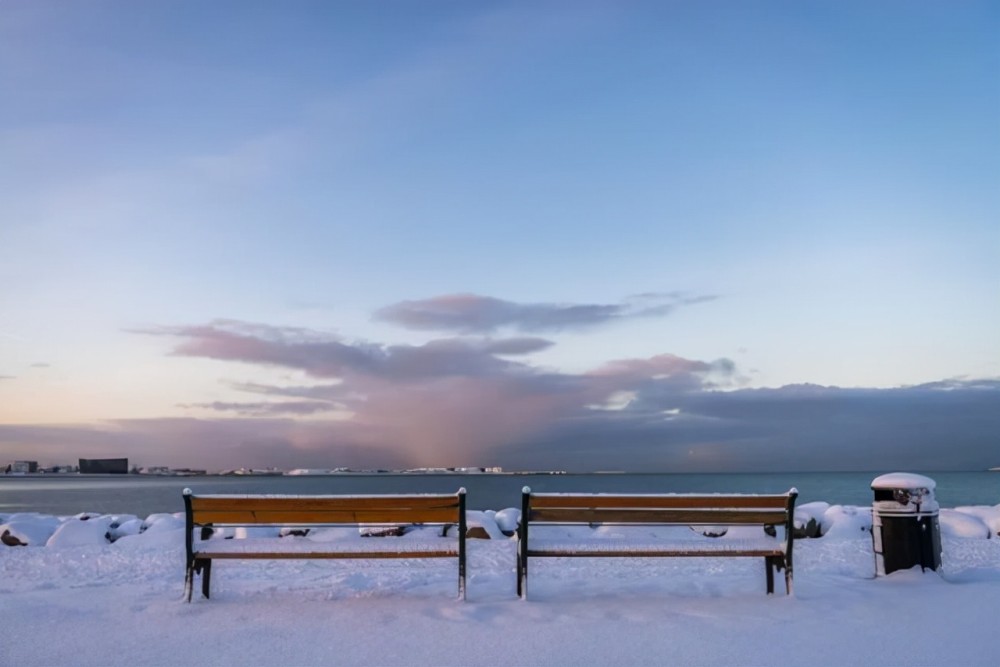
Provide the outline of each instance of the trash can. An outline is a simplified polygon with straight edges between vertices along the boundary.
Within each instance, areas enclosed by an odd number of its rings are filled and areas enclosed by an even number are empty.
[[[876,563],[876,576],[883,576],[895,571],[921,566],[922,570],[938,570],[941,560],[941,547],[939,521],[939,507],[934,494],[936,484],[934,480],[922,475],[907,473],[893,473],[877,477],[870,483],[874,493],[872,537]]]

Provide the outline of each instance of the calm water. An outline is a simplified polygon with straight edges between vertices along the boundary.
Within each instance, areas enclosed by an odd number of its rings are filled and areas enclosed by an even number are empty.
[[[527,485],[539,492],[581,491],[646,493],[659,492],[714,492],[781,493],[793,486],[800,490],[799,503],[820,500],[837,504],[870,505],[871,499],[870,482],[881,472],[847,473],[708,474],[576,474],[554,475],[493,474],[470,475],[452,474],[343,474],[324,476],[278,477],[226,477],[64,476],[14,477],[0,475],[0,514],[27,511],[69,515],[83,511],[147,515],[156,512],[182,512],[182,488],[189,487],[197,493],[273,493],[292,494],[451,493],[465,486],[470,509],[500,509],[519,505],[521,487]],[[1000,503],[1000,472],[923,472],[937,481],[937,499],[944,508],[965,505],[995,505]]]

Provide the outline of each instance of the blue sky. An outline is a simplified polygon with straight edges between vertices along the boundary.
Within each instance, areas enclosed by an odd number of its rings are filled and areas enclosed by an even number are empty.
[[[594,467],[740,468],[758,447],[767,461],[802,455],[803,466],[859,465],[836,455],[843,439],[863,440],[895,463],[902,426],[871,405],[911,400],[965,447],[953,466],[983,466],[996,443],[1000,366],[1000,12],[994,3],[440,3],[14,2],[0,4],[0,396],[0,445],[14,456],[54,461],[96,454],[126,454],[138,462],[219,466],[294,464],[530,465],[533,449],[558,468],[578,461],[579,427],[603,435]],[[726,401],[760,399],[766,389],[792,402],[763,425],[713,412]],[[793,430],[803,393],[832,406],[822,432],[846,428],[840,438]],[[857,393],[860,414],[844,427],[844,391]],[[947,467],[948,460],[928,441],[925,463]],[[210,437],[227,445],[208,452],[188,441]],[[627,440],[643,453],[614,449]]]

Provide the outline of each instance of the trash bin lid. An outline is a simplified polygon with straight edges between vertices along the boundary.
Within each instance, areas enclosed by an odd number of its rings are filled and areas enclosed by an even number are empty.
[[[936,482],[932,479],[922,475],[911,473],[896,472],[882,475],[874,479],[871,484],[871,489],[912,489],[925,488],[929,490],[934,490],[936,486]]]

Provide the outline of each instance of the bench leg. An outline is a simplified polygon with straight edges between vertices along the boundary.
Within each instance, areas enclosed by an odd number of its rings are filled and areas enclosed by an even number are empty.
[[[527,600],[527,591],[528,561],[527,556],[521,557],[519,554],[518,563],[518,576],[517,593],[520,599]]]
[[[466,601],[466,562],[465,562],[464,554],[460,556],[459,567],[458,597],[462,601]]]
[[[523,567],[520,553],[518,553],[516,557],[516,582],[517,594],[520,598],[522,594],[522,585]]]
[[[786,595],[791,595],[793,591],[792,586],[792,568],[789,563],[785,563],[785,577]]]
[[[765,557],[765,564],[767,587],[767,594],[770,595],[774,593],[774,562],[773,557]]]
[[[202,574],[202,591],[203,597],[207,599],[210,598],[210,589],[211,569],[212,561],[209,559],[204,562]]]
[[[189,562],[186,567],[185,584],[185,597],[187,602],[190,603],[191,601],[193,589],[194,569],[193,563]]]

